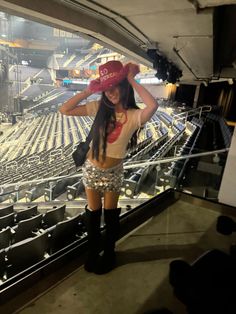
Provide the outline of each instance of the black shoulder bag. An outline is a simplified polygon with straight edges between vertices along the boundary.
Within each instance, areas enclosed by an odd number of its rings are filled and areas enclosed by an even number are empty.
[[[72,154],[72,157],[77,168],[83,165],[86,159],[86,157],[90,147],[89,146],[90,143],[92,139],[92,132],[95,120],[94,120],[93,124],[87,137],[85,141],[79,143],[76,147]]]

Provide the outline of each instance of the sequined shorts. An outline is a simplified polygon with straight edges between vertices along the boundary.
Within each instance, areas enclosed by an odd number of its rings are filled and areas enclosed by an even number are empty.
[[[123,166],[123,162],[113,167],[107,169],[103,169],[96,166],[91,162],[87,159],[82,167],[82,173],[83,175],[82,180],[85,187],[97,190],[100,192],[108,191],[112,191],[120,193],[124,178]]]

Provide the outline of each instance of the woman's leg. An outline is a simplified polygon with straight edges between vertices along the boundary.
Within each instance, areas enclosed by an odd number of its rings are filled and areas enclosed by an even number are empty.
[[[95,274],[104,274],[112,270],[115,266],[116,262],[115,247],[115,243],[119,236],[120,229],[120,225],[119,216],[122,208],[117,208],[118,201],[119,197],[119,192],[108,192],[104,192],[104,219],[106,227],[106,230],[104,246],[104,253],[100,262],[95,270]]]
[[[93,272],[97,265],[99,259],[100,243],[101,234],[100,233],[100,226],[102,210],[102,205],[101,196],[99,192],[94,189],[85,188],[86,193],[87,197],[88,206],[86,206],[86,227],[88,235],[88,256],[86,261],[84,265],[85,270],[89,272]]]
[[[117,208],[118,201],[120,194],[120,193],[112,191],[105,191],[104,194],[104,209],[108,210],[111,209]]]
[[[97,210],[101,208],[102,208],[102,202],[101,193],[98,191],[94,189],[89,188],[85,188],[85,190],[87,198],[88,206],[90,210]]]

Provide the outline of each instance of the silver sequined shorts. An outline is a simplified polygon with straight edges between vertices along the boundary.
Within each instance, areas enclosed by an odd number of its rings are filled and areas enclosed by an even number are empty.
[[[120,193],[124,178],[123,163],[123,162],[113,167],[107,169],[103,169],[96,166],[91,162],[87,159],[82,167],[82,173],[83,175],[82,180],[85,187],[97,190],[100,192],[108,191],[112,191]]]

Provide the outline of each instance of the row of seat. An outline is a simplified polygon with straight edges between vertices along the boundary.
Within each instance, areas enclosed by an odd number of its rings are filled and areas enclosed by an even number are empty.
[[[6,280],[31,266],[35,265],[38,262],[50,257],[54,253],[61,249],[62,249],[80,239],[86,235],[85,230],[83,215],[77,213],[77,215],[66,220],[58,222],[52,227],[36,232],[29,237],[9,245],[8,247],[0,250],[0,282],[4,282]],[[7,229],[9,233],[9,228],[7,228]]]
[[[131,198],[139,192],[141,184],[148,174],[152,172],[152,171],[155,166],[146,166],[148,167],[141,168],[136,171],[134,171],[125,179],[123,191],[126,196]],[[149,157],[149,161],[154,161],[167,155],[174,145],[177,142],[181,139],[185,131],[185,126],[182,126],[178,128],[176,126],[172,126],[172,131],[174,134],[174,136],[166,141],[162,142],[161,140],[160,144],[162,144],[157,146],[156,145],[154,153],[152,150]]]
[[[37,206],[33,206],[28,208],[17,211],[17,212],[13,211],[13,206],[9,206],[4,208],[0,210],[0,215],[2,214],[0,218],[0,235],[0,249],[4,247],[7,242],[7,239],[11,240],[12,237],[15,243],[16,242],[30,235],[32,231],[42,228],[45,229],[50,227],[65,219],[65,204],[48,210],[44,214],[37,211]],[[10,227],[14,237],[10,236],[9,238],[9,232],[8,227]],[[8,213],[4,216],[3,212]]]

